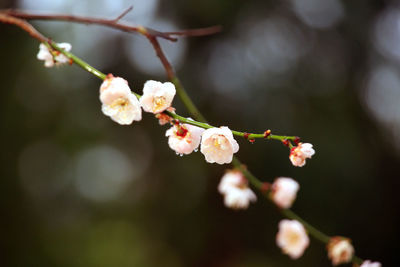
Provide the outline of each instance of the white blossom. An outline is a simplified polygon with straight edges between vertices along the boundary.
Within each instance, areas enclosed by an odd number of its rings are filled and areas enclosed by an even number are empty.
[[[228,170],[223,176],[218,186],[218,191],[222,194],[227,194],[232,187],[239,187],[247,183],[246,179],[240,171],[236,170]]]
[[[55,63],[57,65],[65,64],[69,62],[69,58],[60,52],[55,50],[54,51],[53,53],[56,54],[55,56],[50,52],[48,47],[45,44],[41,43],[39,47],[39,51],[37,55],[37,58],[44,61],[44,66],[47,67],[53,67]],[[58,46],[68,52],[70,51],[72,47],[71,44],[67,43],[59,43]]]
[[[143,95],[140,99],[140,103],[144,111],[149,112],[156,114],[161,112],[165,110],[170,107],[174,97],[176,93],[175,85],[169,82],[162,83],[157,81],[149,80],[144,85],[143,91]]]
[[[332,237],[327,246],[328,252],[328,256],[331,260],[333,265],[335,266],[344,263],[350,262],[352,258],[354,253],[354,249],[350,242],[351,241],[347,238],[341,237]]]
[[[201,146],[201,153],[203,153],[207,162],[212,163],[224,164],[232,162],[233,154],[239,150],[239,145],[233,137],[232,133],[228,127],[221,127],[219,128],[211,128],[204,131],[202,135]]]
[[[192,125],[186,124],[176,124],[166,131],[166,136],[169,137],[168,142],[170,148],[179,154],[188,154],[192,153],[196,149],[197,149],[200,143],[201,137],[202,132],[203,133],[204,129]]]
[[[134,121],[140,121],[142,117],[140,104],[137,98],[131,91],[128,85],[128,82],[122,78],[118,77],[114,77],[111,75],[104,80],[100,87],[100,100],[102,103],[102,112],[116,122],[123,125],[127,125],[132,123]]]
[[[290,208],[296,197],[297,192],[299,189],[299,185],[296,181],[291,178],[285,177],[280,177],[276,179],[272,185],[271,192],[271,197],[275,204],[280,207],[285,209]]]
[[[281,248],[284,253],[288,255],[293,259],[296,259],[302,256],[305,250],[309,244],[309,238],[303,225],[299,222],[295,220],[289,220],[285,219],[280,221],[279,226],[279,230],[277,234],[276,239],[277,246]]]
[[[306,162],[306,158],[310,158],[315,154],[315,150],[313,149],[313,145],[309,143],[299,143],[298,146],[292,148],[289,157],[291,161],[294,166],[300,167],[304,166]]]
[[[379,262],[373,262],[369,260],[365,260],[360,266],[361,267],[382,267],[381,263]]]
[[[226,172],[222,178],[218,186],[218,190],[224,197],[224,205],[229,208],[236,209],[247,209],[251,202],[256,202],[257,198],[253,191],[248,187],[248,183],[246,179],[240,171],[235,170],[231,170]]]

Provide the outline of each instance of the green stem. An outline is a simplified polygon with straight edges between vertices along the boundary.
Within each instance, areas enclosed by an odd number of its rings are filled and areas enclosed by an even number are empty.
[[[191,115],[196,119],[206,122],[206,119],[201,114],[186,92],[184,88],[181,84],[175,73],[170,69],[166,69],[167,73],[172,73],[172,79],[169,74],[170,81],[174,83],[176,87],[179,96]],[[303,224],[311,236],[325,244],[329,243],[330,237],[323,233],[300,217],[289,209],[284,209],[280,212],[287,218],[296,220]],[[265,193],[262,187],[263,183],[255,176],[250,172],[247,169],[240,161],[235,155],[232,161],[232,165],[241,170],[243,174],[253,186],[259,190],[265,197]],[[282,141],[286,139],[287,140],[291,140],[295,141],[296,137],[270,135],[270,139],[274,139]],[[354,255],[352,259],[352,263],[361,264],[363,260]],[[260,138],[260,134],[251,134],[246,137],[250,139],[256,138]],[[243,136],[247,133],[236,132],[238,131],[232,131],[236,135]],[[209,128],[213,127],[207,124],[206,124],[202,126]],[[289,147],[292,148],[292,144],[289,142]],[[186,123],[192,123],[189,119]],[[264,134],[262,134],[262,138],[264,138]]]
[[[293,220],[296,220],[303,224],[304,227],[306,228],[310,235],[311,235],[318,240],[325,244],[329,242],[330,238],[329,236],[323,233],[310,224],[300,217],[290,209],[282,209],[281,212],[284,216]]]
[[[182,85],[179,79],[175,76],[171,79],[171,82],[175,85],[177,93],[179,97],[191,115],[192,116],[198,121],[207,122],[207,121],[196,106],[195,105],[191,99]]]
[[[278,141],[289,140],[294,140],[297,138],[294,136],[290,136],[272,135],[272,134],[265,137],[265,133],[259,134],[250,134],[243,132],[232,130],[231,131],[232,133],[237,136],[243,137],[247,139],[254,139],[258,138],[267,139],[280,140]],[[167,111],[163,112],[165,113],[171,117],[181,122],[189,124],[200,127],[206,129],[212,128],[216,128],[216,126],[213,126],[207,123],[200,122],[192,119],[186,118],[175,113]]]
[[[263,189],[262,188],[263,182],[262,182],[258,179],[249,171],[248,170],[245,165],[242,164],[239,159],[235,156],[234,156],[232,161],[232,165],[241,171],[243,174],[253,186],[259,190]]]
[[[193,103],[178,79],[175,76],[171,81],[175,84],[178,94],[185,106],[193,117],[199,121],[192,120],[171,112],[165,111],[166,114],[182,122],[207,129],[215,127],[210,125],[209,125],[204,117]],[[289,209],[281,209],[281,213],[286,217],[290,219],[296,220],[303,224],[311,236],[325,244],[329,242],[330,238],[329,236],[323,233],[300,217],[291,210]],[[71,53],[65,51],[53,42],[48,42],[52,47],[62,53],[85,70],[103,80],[107,77],[107,76]],[[232,165],[239,169],[248,180],[251,185],[260,191],[265,196],[267,195],[262,190],[262,188],[264,183],[251,173],[240,161],[235,155],[232,161]],[[232,131],[233,134],[238,136],[245,137],[246,134],[248,139],[261,138],[265,138],[264,134],[249,134],[237,131]],[[267,139],[273,139],[281,141],[284,140],[293,140],[297,137],[291,136],[268,135]],[[357,264],[361,264],[363,260],[354,255],[351,261]],[[133,93],[139,98],[141,97],[139,94]],[[267,197],[270,201],[272,200]]]
[[[302,223],[309,233],[315,238],[323,243],[328,243],[330,239],[330,237],[320,231],[307,222],[292,211],[293,210],[287,209],[281,209],[281,213],[286,217],[293,220],[296,220]],[[241,171],[252,185],[256,188],[261,191],[262,189],[263,183],[259,180],[249,171],[247,169],[236,157],[234,157],[232,163],[233,165]],[[266,192],[262,192],[264,196],[266,196],[269,201],[271,201],[271,199],[264,193]]]
[[[55,42],[49,41],[48,43],[55,49],[63,54],[69,58],[75,63],[85,70],[99,78],[99,79],[104,80],[106,77],[106,75],[93,67],[84,61],[74,55],[73,54],[66,51],[57,45]]]
[[[173,82],[177,90],[178,95],[193,117],[201,121],[192,120],[171,112],[165,111],[165,113],[174,118],[182,122],[196,126],[206,129],[213,128],[217,127],[204,123],[206,120],[191,100],[184,89],[179,80],[176,77]],[[55,42],[50,41],[45,45],[53,47],[56,50],[62,53],[69,58],[75,63],[85,70],[94,75],[100,79],[104,80],[106,77],[106,75],[92,66],[87,63],[78,57],[71,53],[66,51],[57,45]],[[264,133],[260,134],[256,134],[252,133],[250,134],[243,132],[232,130],[231,132],[237,136],[244,137],[247,139],[252,139],[261,138],[277,140],[281,141],[286,139],[289,140],[295,140],[296,136],[289,136],[273,135],[271,134],[265,137]],[[138,94],[134,93],[138,98],[142,97]]]

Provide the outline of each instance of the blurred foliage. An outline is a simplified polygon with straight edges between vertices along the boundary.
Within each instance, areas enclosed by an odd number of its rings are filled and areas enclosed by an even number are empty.
[[[163,42],[180,78],[195,102],[212,123],[250,132],[271,129],[274,133],[298,135],[315,146],[316,154],[302,169],[290,165],[287,149],[278,143],[259,140],[253,145],[242,139],[238,155],[258,177],[270,182],[276,176],[290,176],[299,181],[301,188],[293,209],[327,234],[351,237],[359,257],[381,261],[386,266],[395,266],[399,231],[399,187],[400,141],[400,60],[400,27],[392,27],[392,21],[400,21],[400,8],[395,1],[292,1],[251,1],[229,0],[185,1],[179,0],[161,1],[45,1],[2,1],[0,7],[97,16],[113,18],[132,3],[135,8],[124,20],[168,30],[199,27],[222,24],[225,31],[213,36],[183,39],[171,44]],[[323,244],[313,241],[301,259],[292,261],[275,246],[275,236],[280,215],[271,205],[260,200],[247,211],[233,211],[225,208],[216,187],[227,166],[206,164],[200,152],[181,158],[168,148],[164,129],[147,113],[141,122],[126,128],[116,124],[101,114],[98,93],[100,81],[75,66],[47,69],[35,58],[39,44],[18,28],[8,25],[0,25],[1,76],[0,105],[2,151],[1,155],[1,212],[0,266],[326,266],[330,266]],[[147,79],[166,80],[153,51],[143,38],[95,26],[75,25],[59,22],[33,22],[38,29],[58,42],[72,42],[72,51],[103,71],[127,78],[136,93]],[[179,100],[174,101],[179,113],[187,114]]]

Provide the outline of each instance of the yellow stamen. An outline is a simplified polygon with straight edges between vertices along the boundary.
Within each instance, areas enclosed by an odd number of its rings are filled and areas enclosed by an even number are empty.
[[[153,103],[153,110],[156,111],[157,111],[163,107],[164,107],[164,106],[166,102],[166,98],[163,96],[156,96],[155,98],[154,96]]]

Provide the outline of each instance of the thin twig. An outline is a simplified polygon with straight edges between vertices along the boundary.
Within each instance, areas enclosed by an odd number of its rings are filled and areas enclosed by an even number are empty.
[[[199,29],[188,30],[173,32],[163,32],[150,28],[138,25],[139,26],[133,26],[126,24],[120,23],[118,20],[131,10],[128,9],[115,19],[110,20],[110,19],[93,18],[89,17],[59,14],[49,15],[44,15],[29,13],[22,12],[15,10],[0,10],[0,13],[6,14],[6,15],[27,20],[51,20],[66,21],[85,24],[93,24],[105,26],[110,27],[126,32],[136,32],[143,35],[150,35],[154,37],[159,37],[171,41],[177,41],[176,36],[203,36],[217,33],[221,30],[221,26],[216,26]]]
[[[0,21],[7,24],[11,24],[15,25],[19,27],[28,33],[34,38],[40,41],[41,42],[47,42],[47,38],[45,37],[40,33],[30,24],[24,20],[2,13],[0,13]]]
[[[131,6],[128,8],[115,19],[114,18],[114,22],[117,22],[121,19],[133,9],[133,6]]]

